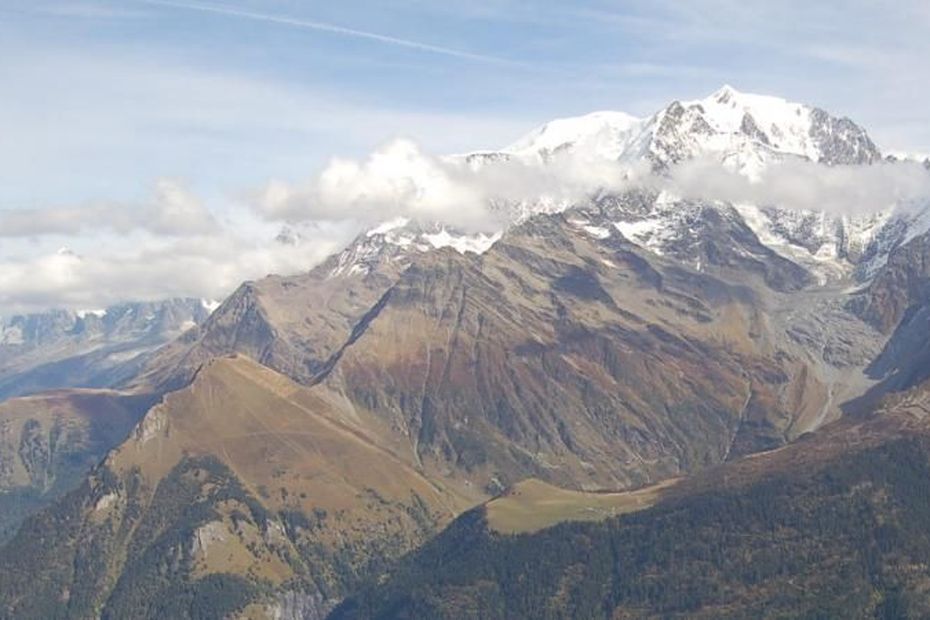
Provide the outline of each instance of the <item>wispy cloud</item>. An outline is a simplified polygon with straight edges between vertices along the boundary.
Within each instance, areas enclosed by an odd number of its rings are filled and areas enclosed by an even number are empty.
[[[255,185],[274,176],[286,178],[303,175],[333,156],[363,153],[391,136],[409,136],[439,152],[493,147],[516,137],[533,126],[532,120],[495,117],[489,114],[411,109],[360,100],[327,88],[168,63],[154,63],[131,53],[120,56],[75,51],[68,55],[52,52],[20,56],[15,63],[0,66],[0,82],[17,84],[15,96],[0,98],[0,132],[7,148],[0,148],[0,170],[8,181],[0,189],[0,209],[107,200],[123,202],[157,177],[187,178],[214,195],[234,191],[242,185]]]
[[[124,204],[112,202],[97,203],[80,206],[70,206],[35,209],[20,209],[0,210],[0,237],[35,237],[47,235],[71,235],[98,230],[104,230],[124,234],[134,231],[144,231],[159,235],[179,237],[207,234],[217,230],[217,222],[200,200],[178,183],[167,179],[161,179],[156,184],[154,198],[140,204]]]
[[[169,0],[137,0],[146,4],[214,14],[275,24],[349,37],[367,40],[389,45],[395,46],[472,61],[500,64],[518,64],[506,59],[427,43],[323,22],[250,11],[225,6],[176,2]]]

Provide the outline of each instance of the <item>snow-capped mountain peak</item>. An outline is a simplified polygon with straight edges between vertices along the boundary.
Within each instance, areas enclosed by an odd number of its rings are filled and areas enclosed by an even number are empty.
[[[653,116],[647,124],[647,154],[660,168],[696,157],[714,155],[734,169],[753,177],[769,162],[794,157],[828,165],[873,163],[881,159],[881,154],[864,130],[848,119],[835,117],[820,109],[777,97],[739,92],[728,85],[702,99],[673,103]]]
[[[686,107],[698,106],[702,111],[702,116],[717,134],[743,136],[779,151],[806,157],[815,161],[819,160],[819,154],[812,142],[810,134],[812,108],[777,97],[742,93],[726,85],[704,99],[687,103]]]
[[[675,101],[642,119],[621,111],[600,111],[546,122],[504,149],[444,157],[450,166],[467,165],[469,174],[480,175],[483,168],[517,163],[520,174],[530,166],[557,176],[581,169],[619,175],[612,162],[631,169],[630,179],[650,169],[660,177],[674,178],[674,167],[699,159],[718,163],[752,181],[761,181],[773,165],[789,161],[810,162],[827,166],[866,165],[882,161],[881,153],[863,129],[847,118],[833,116],[821,109],[779,97],[742,92],[727,84],[704,98]],[[798,210],[775,204],[730,204],[708,199],[703,201],[631,201],[638,208],[617,211],[611,223],[630,239],[660,252],[695,232],[690,223],[705,204],[742,219],[766,246],[815,272],[820,282],[848,276],[861,260],[877,266],[899,238],[898,229],[926,230],[926,226],[898,226],[887,205],[873,217],[839,217],[818,211]],[[438,246],[451,246],[461,251],[483,252],[498,238],[494,235],[462,235],[435,223],[396,219],[384,222],[356,240],[331,269],[333,274],[369,273],[371,265],[385,262],[402,263],[414,252],[426,251]],[[490,208],[502,216],[502,225],[521,222],[534,215],[562,210],[606,194],[597,174],[590,174],[589,196],[543,194],[530,200],[492,200]],[[876,246],[873,241],[884,234],[889,240]]]
[[[629,140],[642,130],[643,120],[623,112],[615,111],[599,111],[580,116],[553,120],[534,130],[504,149],[503,152],[516,155],[539,155],[546,156],[566,148],[587,148],[606,158],[615,159],[621,156]]]
[[[497,153],[487,152],[481,154],[480,161],[494,161],[500,158],[517,157],[526,160],[547,160],[554,154],[568,150],[588,156],[594,156],[631,163],[649,159],[660,169],[700,156],[713,155],[752,177],[767,162],[793,156],[829,165],[873,163],[881,158],[880,152],[863,129],[848,119],[835,117],[820,109],[773,96],[745,93],[726,85],[705,98],[687,101],[675,101],[649,117],[639,118],[620,111],[600,111],[581,116],[557,119],[546,123]]]

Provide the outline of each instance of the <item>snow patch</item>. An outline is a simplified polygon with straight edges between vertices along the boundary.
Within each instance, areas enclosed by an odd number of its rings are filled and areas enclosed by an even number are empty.
[[[466,235],[455,235],[443,228],[438,233],[421,235],[433,248],[450,247],[462,254],[469,253],[483,254],[500,238],[502,233],[498,232],[490,235],[484,234],[479,234],[470,236]]]
[[[581,116],[554,120],[531,132],[503,150],[507,153],[521,155],[536,155],[545,157],[563,148],[571,147],[577,149],[581,149],[607,159],[617,159],[623,152],[627,144],[642,131],[643,120],[619,111],[600,111]]]
[[[635,221],[621,221],[613,222],[613,226],[627,239],[652,251],[657,254],[662,255],[662,244],[661,242],[662,232],[671,233],[671,229],[663,219],[647,219]]]
[[[80,309],[75,312],[76,316],[82,320],[89,316],[94,316],[98,318],[103,318],[107,313],[107,309]]]

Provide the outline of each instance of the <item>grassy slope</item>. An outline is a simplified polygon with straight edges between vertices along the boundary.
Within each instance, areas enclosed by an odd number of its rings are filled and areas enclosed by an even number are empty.
[[[535,479],[529,479],[515,485],[505,493],[485,504],[486,515],[489,528],[498,533],[511,534],[532,533],[565,521],[597,521],[648,508],[658,501],[663,491],[678,481],[673,479],[632,491],[615,493],[601,492],[583,492],[559,488]]]
[[[371,435],[387,431],[362,420],[335,395],[299,386],[284,377],[241,356],[214,360],[202,369],[189,387],[171,394],[149,412],[127,441],[110,455],[85,486],[29,523],[0,555],[0,573],[8,577],[0,587],[0,618],[39,615],[46,617],[204,617],[204,609],[236,591],[232,606],[214,606],[225,614],[239,610],[253,617],[270,616],[279,593],[290,592],[321,614],[360,577],[383,570],[387,562],[419,544],[468,505],[465,500],[421,476],[406,460],[380,445],[392,445]]]

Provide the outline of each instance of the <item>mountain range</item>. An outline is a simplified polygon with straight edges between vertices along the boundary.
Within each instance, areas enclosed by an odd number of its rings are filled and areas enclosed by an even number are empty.
[[[200,300],[176,299],[153,302],[127,303],[94,311],[51,310],[43,313],[13,316],[0,321],[0,448],[0,540],[4,539],[25,514],[42,507],[80,483],[91,467],[97,464],[109,449],[119,444],[157,398],[151,394],[132,394],[110,388],[136,373],[150,354],[208,317],[211,305]]]
[[[855,213],[782,204],[780,192],[753,202],[684,192],[682,171],[735,179],[759,195],[774,174],[856,178],[878,173],[930,179],[922,164],[884,155],[861,127],[819,109],[725,87],[702,100],[674,102],[645,119],[608,111],[548,123],[504,149],[444,157],[445,164],[474,172],[515,165],[555,176],[568,160],[587,169],[602,161],[630,176],[627,183],[590,185],[581,197],[499,201],[489,206],[498,228],[477,232],[435,221],[392,218],[360,234],[347,248],[306,272],[245,282],[215,309],[193,300],[14,319],[3,324],[0,352],[0,474],[6,543],[0,551],[0,618],[197,618],[776,617],[919,617],[927,611],[926,515],[926,396],[930,351],[930,203],[910,196]]]

